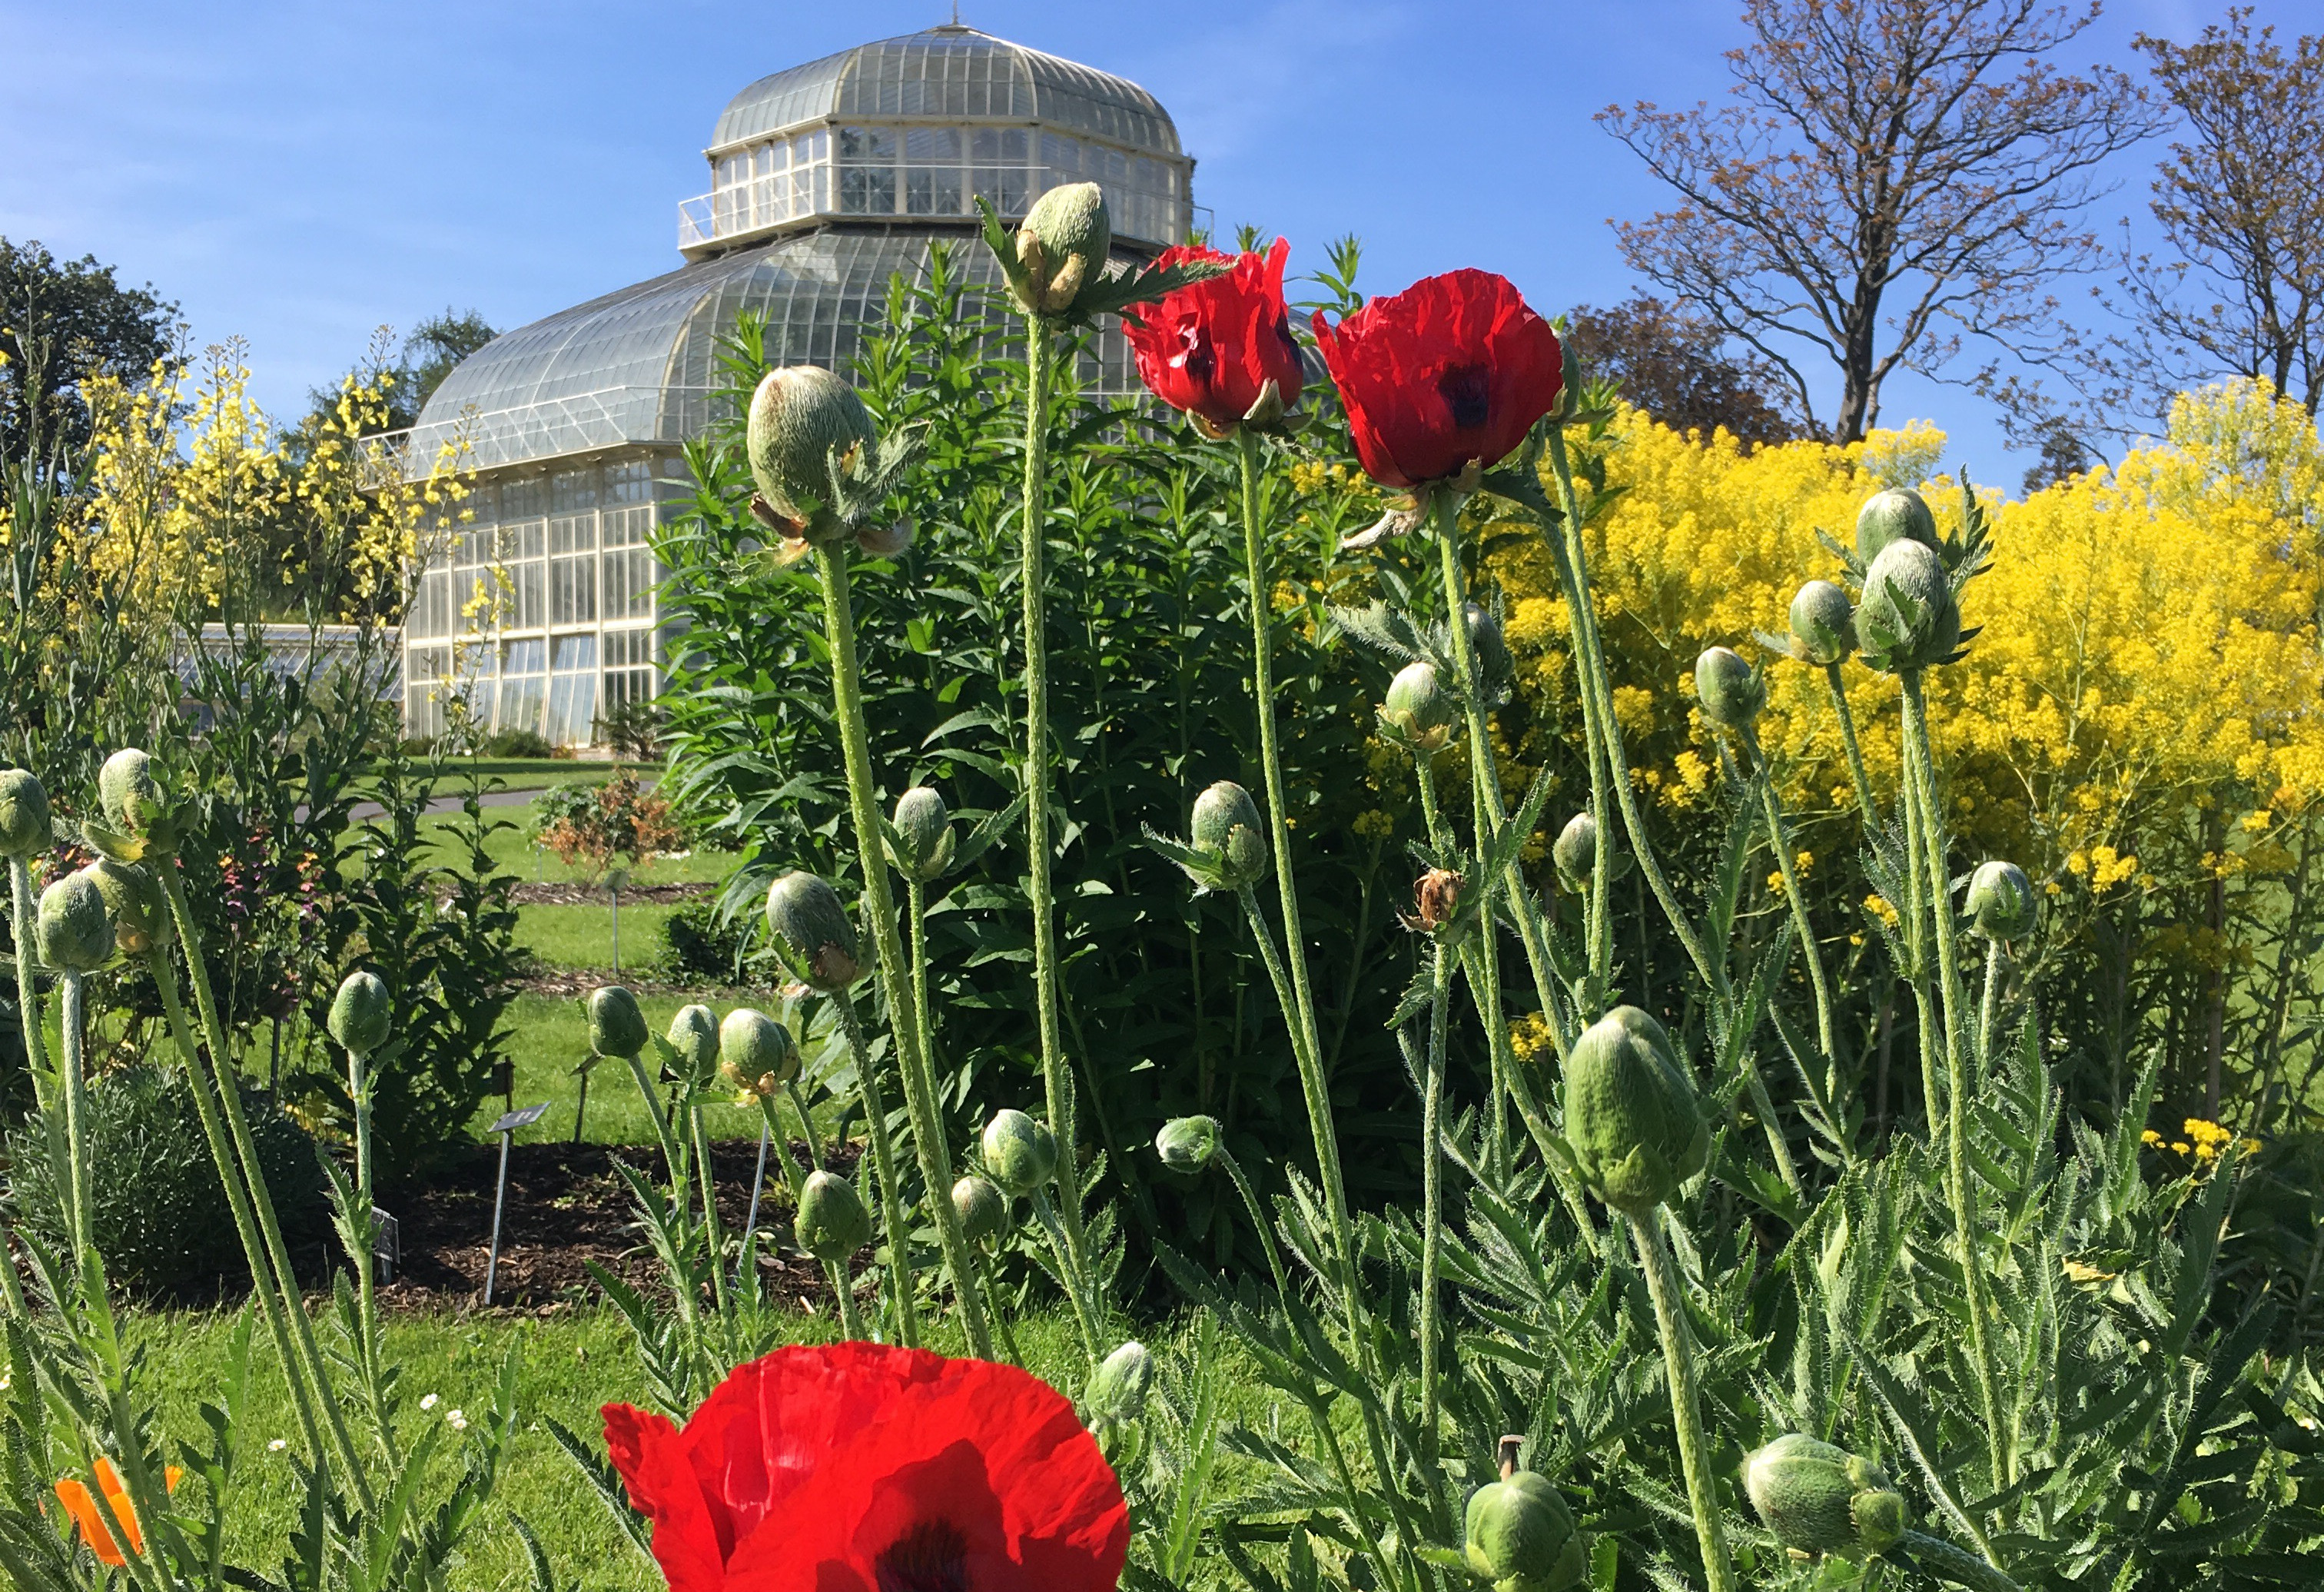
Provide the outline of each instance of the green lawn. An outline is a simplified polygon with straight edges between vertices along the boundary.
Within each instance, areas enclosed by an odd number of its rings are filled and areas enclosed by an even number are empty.
[[[612,968],[613,914],[609,903],[573,904],[526,903],[518,905],[517,941],[552,967],[605,970]],[[665,950],[664,925],[678,907],[669,903],[623,904],[620,910],[621,967],[641,976],[657,967]]]
[[[530,882],[586,882],[585,870],[566,866],[554,854],[534,845],[528,833],[533,813],[529,804],[486,810],[487,817],[500,824],[487,839],[486,851],[501,866]],[[735,853],[699,848],[683,856],[662,856],[631,869],[634,884],[721,883],[739,860]],[[463,814],[429,814],[423,821],[424,828],[446,851],[447,862],[456,826],[465,821]]]
[[[623,1539],[598,1499],[540,1423],[548,1416],[594,1442],[603,1430],[597,1407],[611,1401],[647,1402],[632,1337],[616,1313],[607,1309],[558,1313],[549,1319],[443,1316],[391,1319],[385,1328],[385,1357],[402,1366],[403,1426],[409,1432],[459,1409],[474,1428],[489,1408],[500,1365],[512,1337],[522,1343],[518,1393],[519,1424],[499,1492],[450,1583],[477,1592],[530,1587],[524,1552],[507,1515],[521,1514],[549,1549],[562,1583],[594,1592],[654,1592],[663,1579]],[[255,1333],[236,1495],[229,1504],[228,1560],[272,1574],[282,1558],[300,1495],[292,1481],[291,1453],[267,1448],[278,1437],[297,1447],[300,1435],[266,1332]],[[205,1430],[198,1406],[220,1396],[230,1315],[206,1311],[133,1314],[129,1335],[148,1356],[140,1381],[157,1396],[163,1429],[190,1439]],[[1071,1393],[1080,1391],[1080,1359],[1066,1317],[1045,1315],[1018,1328],[1029,1366]],[[825,1341],[835,1335],[832,1322],[802,1315],[777,1324],[781,1341]],[[439,1475],[421,1497],[430,1507],[448,1481],[449,1461],[439,1458]],[[939,1326],[936,1347],[961,1353],[956,1337]],[[429,1393],[439,1402],[427,1413],[416,1406]]]

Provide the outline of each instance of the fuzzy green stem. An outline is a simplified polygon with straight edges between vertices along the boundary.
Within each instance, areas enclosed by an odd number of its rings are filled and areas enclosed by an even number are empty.
[[[2018,1582],[1993,1565],[1950,1542],[1913,1529],[1905,1532],[1899,1544],[1915,1567],[1930,1576],[1972,1588],[1974,1592],[2022,1592]]]
[[[1945,837],[1934,774],[1933,754],[1919,671],[1901,671],[1905,731],[1923,819],[1923,857],[1915,861],[1926,867],[1943,1005],[1944,1043],[1948,1092],[1945,1129],[1957,1242],[1967,1298],[1969,1330],[1992,1464],[1994,1491],[1999,1492],[2013,1479],[2014,1464],[1997,1390],[1998,1382],[1976,1236],[1976,1189],[1968,1170],[1966,1118],[1969,1090],[1961,1014],[1967,1001],[1960,984]]]
[[[919,1166],[970,1349],[976,1357],[991,1358],[991,1344],[964,1234],[949,1198],[951,1162],[918,1004],[910,984],[888,876],[885,833],[875,800],[875,784],[863,709],[844,541],[819,553],[836,716],[840,724],[865,911],[872,936]],[[1035,847],[1037,943],[1047,935],[1047,789],[1034,806],[1040,844]],[[1056,1021],[1053,984],[1041,980],[1046,1073],[1063,1065],[1046,1037]],[[1056,1120],[1053,1095],[1062,1178],[1073,1178],[1070,1116]],[[901,1296],[912,1293],[909,1255],[899,1248],[893,1261],[905,1273]],[[843,995],[839,1002],[860,1049],[852,1000]],[[883,1120],[876,1129],[884,1143]]]
[[[354,1108],[356,1158],[356,1184],[353,1208],[348,1214],[360,1253],[355,1257],[358,1276],[358,1355],[371,1385],[376,1387],[380,1370],[375,1292],[374,1167],[371,1110],[371,1081],[366,1053],[348,1050],[350,1098]],[[381,1433],[388,1434],[387,1424],[379,1422]]]
[[[234,1173],[232,1153],[218,1110],[199,1062],[198,1041],[183,1006],[175,973],[165,947],[157,946],[145,954],[145,962],[159,992],[167,1023],[183,1059],[198,1119],[221,1180],[252,1275],[254,1290],[265,1313],[312,1458],[319,1463],[326,1450],[311,1389],[306,1380],[281,1298],[244,1183]]]
[[[1043,1189],[1035,1188],[1030,1196],[1035,1214],[1048,1237],[1059,1263],[1060,1273],[1090,1365],[1094,1368],[1103,1356],[1097,1321],[1086,1292],[1085,1281],[1071,1264],[1068,1240],[1056,1208]]]
[[[1571,626],[1581,687],[1597,704],[1603,769],[1593,769],[1593,803],[1601,773],[1622,816],[1638,868],[1696,970],[1712,995],[1714,1012],[1723,1019],[1730,996],[1724,964],[1713,957],[1651,849],[1646,828],[1628,777],[1628,764],[1593,606],[1579,506],[1561,429],[1552,426],[1546,440],[1560,497],[1565,553],[1558,567],[1566,578]],[[1596,875],[1602,879],[1610,870],[1609,829],[1601,821]]]
[[[90,1204],[92,1195],[86,1127],[87,1105],[83,1030],[86,1021],[84,974],[68,967],[60,972],[60,1069],[68,1156],[68,1196],[66,1211],[74,1247],[75,1269],[85,1270],[96,1253]],[[37,1011],[29,1014],[31,1021],[39,1021]]]
[[[909,1229],[905,1218],[882,1095],[878,1084],[876,1071],[851,993],[843,990],[833,994],[855,1066],[875,1173],[881,1186],[881,1208],[889,1245],[890,1292],[897,1310],[899,1341],[906,1347],[919,1347],[916,1290],[908,1253]],[[976,1357],[990,1358],[981,1349]]]
[[[1286,1299],[1290,1292],[1290,1281],[1282,1262],[1273,1232],[1271,1220],[1238,1160],[1221,1143],[1213,1156],[1224,1169],[1240,1196],[1260,1240],[1278,1295]]]
[[[1020,524],[1020,593],[1025,653],[1027,827],[1029,902],[1033,917],[1037,1009],[1042,1069],[1048,1120],[1057,1141],[1059,1186],[1064,1192],[1063,1216],[1079,1271],[1082,1225],[1073,1090],[1064,1055],[1058,1000],[1060,974],[1053,896],[1047,674],[1045,623],[1046,485],[1048,412],[1055,371],[1057,325],[1050,316],[1027,315],[1027,375],[1024,485]]]
[[[1297,1023],[1307,1051],[1320,1061],[1321,1051],[1292,857],[1271,661],[1271,587],[1261,520],[1260,438],[1245,425],[1235,432],[1240,478],[1244,552],[1253,632],[1253,697],[1259,734],[1271,844],[1295,1010],[1286,1010],[1286,1018]]]
[[[14,856],[8,859],[12,893],[14,934],[22,1038],[27,1065],[37,1089],[43,1088],[46,1070],[45,1038],[38,1014],[36,968],[36,905],[32,893],[30,858]]]
[[[1839,1057],[1837,1030],[1832,999],[1796,869],[1788,827],[1774,786],[1772,771],[1754,741],[1746,744],[1757,771],[1759,793],[1779,871],[1810,976],[1817,1010],[1820,1044],[1829,1066],[1837,1066]]]
[[[698,1088],[695,1080],[689,1078],[683,1084],[686,1115],[692,1141],[707,1246],[712,1261],[714,1299],[722,1322],[731,1331],[735,1324],[727,1286],[724,1255],[723,1225],[715,1203],[715,1182],[707,1134],[700,1112]]]
[[[1995,939],[1988,941],[1975,1054],[1976,1071],[1971,1087],[1980,1088],[1991,1071],[2005,956],[2001,940]]]
[[[337,1399],[329,1396],[331,1384],[300,1297],[257,1151],[240,1102],[238,1073],[228,1049],[199,945],[198,933],[172,856],[152,858],[150,865],[163,885],[185,957],[218,1089],[223,1115],[249,1189],[251,1205],[283,1298],[293,1339],[351,1486],[366,1513],[374,1507],[372,1490]]]
[[[1879,819],[1860,747],[1853,717],[1843,684],[1841,664],[1836,662],[1824,666],[1824,673],[1834,707],[1853,787],[1868,835],[1877,832]]]
[[[1441,1119],[1445,1065],[1445,1049],[1453,950],[1440,939],[1433,949],[1434,965],[1423,1102],[1424,1215],[1419,1308],[1422,1462],[1426,1474],[1434,1475],[1438,1463],[1440,1398],[1438,1382],[1441,1249],[1443,1238],[1443,1197]]]
[[[686,1187],[683,1159],[678,1142],[640,1053],[632,1053],[622,1057],[629,1068],[657,1134],[657,1138],[665,1157],[666,1172],[674,1205],[682,1216],[690,1199]]]
[[[1691,1329],[1684,1310],[1681,1282],[1656,1208],[1642,1217],[1628,1217],[1655,1310],[1683,1466],[1710,1592],[1736,1592],[1738,1585],[1725,1537],[1707,1439],[1702,1425]]]
[[[989,1314],[998,1331],[1002,1350],[1009,1363],[1021,1367],[1025,1360],[1015,1339],[1009,1314],[999,1307],[989,1258],[980,1245],[975,1255],[977,1279],[988,1305]]]
[[[936,1036],[928,1002],[926,931],[926,896],[924,884],[916,874],[907,875],[907,915],[908,925],[908,980],[922,1044],[932,1063],[936,1055]]]

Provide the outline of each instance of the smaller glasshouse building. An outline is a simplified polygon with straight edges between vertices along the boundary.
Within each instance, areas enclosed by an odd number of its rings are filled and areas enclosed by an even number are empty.
[[[650,539],[674,486],[678,445],[708,425],[718,343],[745,310],[765,317],[770,357],[844,369],[855,353],[858,328],[881,313],[890,277],[924,278],[933,241],[974,242],[976,196],[1013,218],[1051,186],[1093,180],[1104,187],[1121,255],[1146,258],[1190,232],[1192,165],[1163,106],[1134,83],[955,24],[862,46],[752,82],[724,107],[706,152],[710,191],[678,206],[678,269],[506,333],[461,364],[427,402],[404,456],[422,468],[447,440],[465,433],[476,481],[472,519],[441,561],[421,571],[403,635],[406,733],[440,732],[447,698],[457,692],[491,730],[532,729],[557,745],[586,745],[614,708],[654,695],[669,633]],[[1118,329],[1107,332],[1091,374],[1099,390],[1130,391],[1136,378]],[[991,283],[991,260],[975,245],[958,255],[967,279]]]

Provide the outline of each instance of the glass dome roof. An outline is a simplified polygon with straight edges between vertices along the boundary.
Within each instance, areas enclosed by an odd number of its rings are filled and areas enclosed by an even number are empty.
[[[737,94],[718,118],[709,148],[711,153],[807,122],[846,116],[927,118],[952,122],[1042,123],[1070,129],[1138,151],[1174,156],[1183,153],[1172,120],[1153,96],[1130,81],[956,24],[866,44],[761,79]]]
[[[861,325],[880,323],[891,275],[925,282],[934,237],[924,233],[834,228],[790,237],[683,267],[506,333],[457,366],[425,404],[405,457],[421,469],[466,421],[470,451],[465,467],[484,470],[622,445],[680,443],[707,427],[716,381],[716,345],[747,309],[767,317],[767,354],[776,361],[843,367],[856,355]],[[1121,333],[1111,326],[1095,342],[1096,366],[1084,375],[1100,392],[1128,392],[1135,382]],[[980,286],[998,286],[993,263],[981,243],[954,238],[954,268],[960,279]]]

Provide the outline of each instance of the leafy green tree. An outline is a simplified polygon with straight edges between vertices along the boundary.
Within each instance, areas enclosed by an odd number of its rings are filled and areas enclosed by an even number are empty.
[[[75,453],[89,440],[91,418],[80,387],[97,370],[109,369],[134,382],[171,347],[179,306],[160,298],[151,285],[126,288],[116,280],[115,267],[98,263],[93,255],[61,263],[37,239],[19,244],[0,236],[0,459],[19,460],[39,441],[42,452],[58,442]]]

